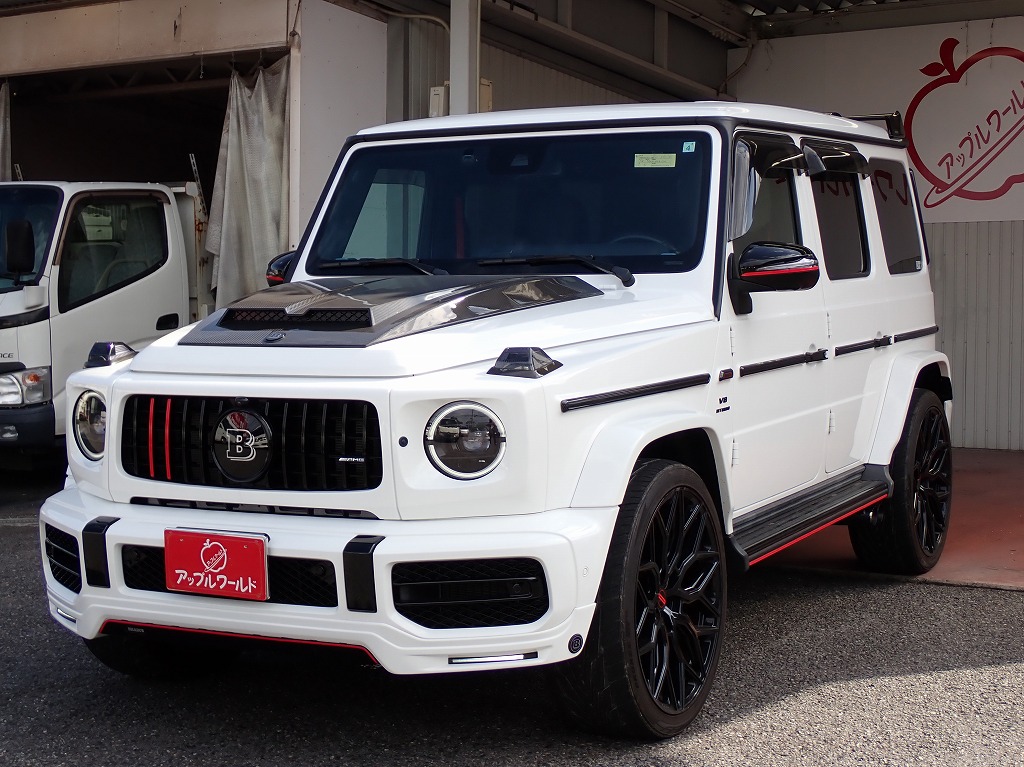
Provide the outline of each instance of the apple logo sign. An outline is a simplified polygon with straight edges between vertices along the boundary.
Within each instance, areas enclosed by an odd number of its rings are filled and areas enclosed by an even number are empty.
[[[953,197],[978,201],[998,199],[1024,178],[1024,140],[1018,140],[1024,130],[1024,51],[1006,47],[991,47],[971,55],[957,68],[952,57],[960,40],[948,38],[941,43],[938,61],[930,63],[919,71],[931,79],[913,98],[908,108],[905,122],[910,154],[915,166],[933,187],[925,196],[924,207],[935,208]],[[970,74],[979,78],[981,97],[971,91]]]

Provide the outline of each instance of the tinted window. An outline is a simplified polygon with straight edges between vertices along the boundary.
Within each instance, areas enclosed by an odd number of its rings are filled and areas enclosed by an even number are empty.
[[[873,160],[869,166],[874,201],[878,216],[887,265],[890,273],[896,274],[920,271],[923,267],[924,255],[918,227],[918,219],[911,190],[910,180],[904,167],[898,162],[886,160]]]
[[[15,283],[22,284],[37,282],[52,239],[62,198],[60,190],[54,188],[13,186],[0,187],[0,292],[16,289]],[[6,235],[7,225],[18,221],[27,221],[31,224],[35,249],[34,269],[32,274],[22,275],[16,280],[14,275],[7,272]]]
[[[734,241],[734,252],[741,253],[745,247],[754,242],[770,242],[796,244],[800,242],[797,230],[793,197],[792,172],[787,171],[761,180],[753,211],[753,223],[747,233]]]
[[[496,270],[495,260],[572,256],[592,257],[640,272],[683,271],[695,268],[703,251],[706,232],[711,143],[706,133],[679,132],[547,137],[520,136],[357,148],[352,154],[311,249],[306,269],[313,274],[339,273],[348,259],[414,259],[452,273],[478,273]],[[546,269],[564,272],[581,270],[564,262]]]
[[[817,176],[811,181],[818,225],[822,243],[822,257],[828,276],[832,279],[842,279],[867,275],[868,271],[863,225],[863,211],[860,196],[859,176],[845,173],[830,173]]]

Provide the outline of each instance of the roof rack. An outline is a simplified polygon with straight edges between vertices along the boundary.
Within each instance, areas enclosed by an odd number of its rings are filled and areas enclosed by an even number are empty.
[[[897,111],[885,114],[863,115],[842,115],[837,112],[830,113],[834,116],[843,117],[854,120],[884,122],[887,131],[890,138],[894,140],[904,140],[906,137],[902,115]]]

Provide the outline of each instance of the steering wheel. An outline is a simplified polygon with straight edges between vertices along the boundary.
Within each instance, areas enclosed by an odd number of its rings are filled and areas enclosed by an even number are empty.
[[[641,233],[626,233],[612,239],[610,244],[623,244],[631,242],[644,242],[654,244],[658,249],[658,254],[665,253],[676,253],[678,250],[667,241],[658,237],[652,235]]]

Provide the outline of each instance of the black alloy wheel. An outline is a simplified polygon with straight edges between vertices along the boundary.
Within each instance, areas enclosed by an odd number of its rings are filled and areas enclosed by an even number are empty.
[[[927,572],[938,562],[947,538],[951,508],[953,470],[951,440],[943,403],[934,392],[915,388],[903,432],[894,452],[889,468],[893,483],[893,494],[888,500],[851,521],[850,535],[854,550],[861,562],[872,569],[884,572],[915,575]]]
[[[598,597],[598,608],[581,658],[557,667],[556,680],[568,713],[578,723],[604,733],[643,738],[666,738],[681,732],[699,712],[709,692],[721,652],[726,606],[726,574],[723,533],[717,510],[701,478],[691,469],[669,461],[658,460],[645,464],[635,472],[620,511]]]

